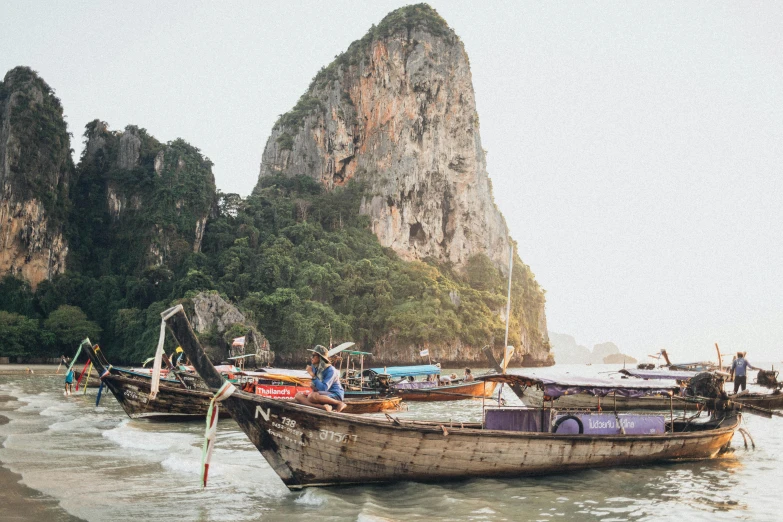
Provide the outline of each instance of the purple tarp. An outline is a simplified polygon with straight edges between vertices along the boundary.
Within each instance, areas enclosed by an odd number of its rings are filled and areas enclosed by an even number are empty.
[[[621,434],[620,425],[625,429],[625,434],[660,434],[665,432],[665,416],[659,415],[623,414],[603,413],[599,414],[577,413],[572,415],[582,420],[584,434]],[[578,434],[578,424],[573,420],[565,420],[557,429],[557,434]],[[567,415],[557,415],[556,420],[561,418]]]
[[[492,408],[485,411],[485,429],[492,430],[520,431],[527,432],[549,432],[551,423],[551,410],[511,408]]]

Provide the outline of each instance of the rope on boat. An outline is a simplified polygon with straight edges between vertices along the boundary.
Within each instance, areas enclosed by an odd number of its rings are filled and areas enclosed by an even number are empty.
[[[744,428],[739,428],[738,430],[743,437],[744,440],[746,436],[751,440],[752,449],[756,449],[755,443],[752,437],[748,431]],[[747,440],[745,440],[745,447],[746,449],[748,447],[747,442]]]
[[[217,423],[219,415],[219,403],[232,395],[237,389],[231,382],[225,381],[221,387],[210,400],[210,404],[206,418],[206,424],[205,439],[202,451],[202,487],[205,488],[207,484],[208,472],[212,453],[216,438],[217,428]]]
[[[385,415],[389,421],[390,421],[396,425],[401,426],[403,426],[402,422],[397,418],[393,417],[387,413],[385,413]]]
[[[745,449],[749,448],[748,447],[747,439],[745,434],[742,431],[742,429],[739,429],[738,431],[742,437],[744,442]]]

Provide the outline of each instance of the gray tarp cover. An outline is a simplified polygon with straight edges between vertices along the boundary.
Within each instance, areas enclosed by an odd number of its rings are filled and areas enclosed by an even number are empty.
[[[595,377],[579,377],[567,375],[554,377],[545,377],[512,373],[507,374],[496,374],[479,377],[480,380],[494,381],[523,386],[536,386],[542,390],[544,395],[554,398],[581,393],[602,397],[614,394],[624,397],[639,397],[647,395],[670,395],[674,392],[679,394],[679,387],[675,381],[631,379],[614,380]]]
[[[651,370],[629,369],[621,369],[620,373],[636,378],[647,379],[685,380],[688,380],[698,374],[698,372],[679,370]]]

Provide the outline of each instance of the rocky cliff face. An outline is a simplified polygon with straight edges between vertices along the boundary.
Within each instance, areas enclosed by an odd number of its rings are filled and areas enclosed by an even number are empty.
[[[258,189],[267,176],[310,176],[329,190],[355,179],[364,184],[366,190],[360,212],[370,217],[371,227],[382,245],[393,249],[404,260],[431,258],[462,270],[475,255],[486,255],[496,267],[508,274],[510,239],[504,218],[495,205],[481,142],[469,61],[462,42],[441,17],[425,3],[395,10],[317,75],[295,107],[276,122],[262,156]],[[518,328],[523,346],[517,348],[516,361],[529,365],[552,364],[547,335],[543,294],[536,284],[534,292],[516,307],[511,328]],[[444,349],[443,360],[480,364],[483,357],[477,347],[462,347],[458,344]],[[416,349],[393,342],[393,334],[382,355],[396,361],[410,361]]]
[[[367,194],[360,211],[371,218],[371,228],[382,243],[406,259],[434,258],[460,267],[475,253],[485,253],[499,268],[507,266],[509,250],[508,232],[504,218],[495,206],[482,148],[469,63],[463,44],[434,10],[424,5],[401,8],[388,16],[333,63],[319,73],[295,108],[276,123],[262,156],[260,178],[276,174],[310,176],[330,188],[354,178],[367,183]]]
[[[68,245],[63,236],[63,226],[68,204],[67,196],[73,168],[70,152],[70,142],[60,103],[49,86],[30,68],[18,67],[8,72],[0,86],[0,275],[9,273],[27,280],[33,286],[65,270]]]
[[[247,341],[241,350],[241,354],[249,354],[253,353],[257,355],[257,361],[247,361],[250,365],[274,359],[274,352],[270,351],[269,344],[265,337],[258,332],[237,307],[226,301],[216,292],[201,292],[191,298],[185,300],[185,307],[191,324],[200,341],[206,348],[211,359],[217,363],[222,361],[230,356],[230,341],[233,336],[245,336]]]
[[[152,266],[175,265],[189,252],[199,252],[207,219],[215,204],[216,189],[210,161],[202,156],[197,149],[180,140],[162,144],[142,129],[131,125],[121,132],[110,131],[106,123],[97,120],[88,124],[85,134],[87,144],[78,168],[79,179],[74,191],[74,205],[84,212],[91,212],[94,216],[81,228],[89,238],[103,238],[106,250],[115,251],[110,245],[128,243],[123,255],[129,272]],[[81,258],[89,257],[91,253],[82,251]],[[95,192],[101,195],[96,199]]]

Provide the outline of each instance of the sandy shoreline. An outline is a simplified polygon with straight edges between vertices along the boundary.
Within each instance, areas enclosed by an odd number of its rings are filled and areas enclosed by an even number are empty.
[[[0,375],[52,375],[57,374],[58,368],[60,373],[65,374],[63,368],[57,365],[45,364],[12,364],[0,364]]]
[[[0,460],[0,520],[7,522],[35,522],[39,521],[76,522],[83,520],[69,514],[59,506],[58,501],[20,483],[22,476],[7,469]],[[0,395],[0,405],[13,400],[13,397]],[[8,424],[9,419],[0,413],[0,425]],[[4,438],[0,437],[0,447],[4,442]]]

